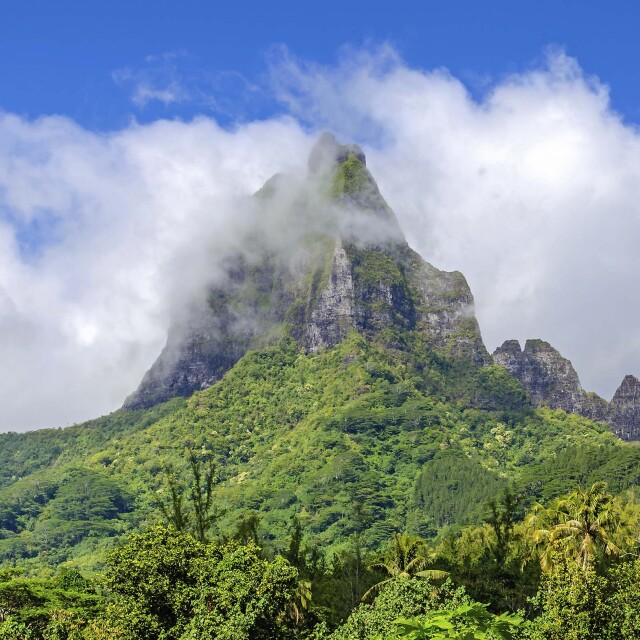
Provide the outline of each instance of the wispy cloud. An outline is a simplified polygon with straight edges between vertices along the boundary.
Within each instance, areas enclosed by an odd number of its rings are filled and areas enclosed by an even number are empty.
[[[577,61],[558,49],[549,49],[541,63],[524,72],[501,78],[477,101],[463,84],[444,69],[426,71],[409,68],[384,46],[380,51],[364,51],[331,67],[313,66],[286,53],[271,71],[278,94],[298,118],[312,113],[312,120],[370,143],[368,159],[390,204],[395,208],[413,245],[439,267],[463,270],[473,288],[481,328],[490,349],[509,338],[545,337],[574,361],[586,387],[610,397],[625,373],[640,373],[640,333],[637,329],[640,302],[630,295],[640,274],[640,256],[634,245],[640,234],[640,136],[636,128],[625,124],[610,106],[608,86],[584,73]]]
[[[142,109],[151,102],[158,101],[165,105],[187,102],[193,98],[192,94],[186,85],[184,74],[179,67],[180,59],[187,58],[187,53],[182,51],[164,53],[160,55],[149,55],[145,57],[144,63],[136,67],[127,67],[116,70],[112,73],[113,80],[131,93],[131,99],[135,106]]]
[[[157,102],[166,107],[185,105],[198,108],[206,113],[227,116],[237,120],[244,120],[245,112],[257,98],[263,96],[263,91],[257,84],[249,81],[241,74],[235,71],[222,69],[212,70],[202,68],[198,60],[186,51],[176,51],[155,55],[147,55],[141,63],[128,66],[112,72],[113,81],[129,93],[133,105],[142,110],[152,103]]]

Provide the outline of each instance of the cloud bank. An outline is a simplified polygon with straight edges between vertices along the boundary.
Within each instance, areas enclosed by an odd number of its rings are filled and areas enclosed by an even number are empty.
[[[113,410],[133,390],[164,344],[171,308],[210,277],[241,235],[243,221],[236,203],[276,172],[298,171],[318,131],[329,127],[343,141],[357,141],[366,150],[369,166],[414,248],[439,268],[460,270],[467,276],[476,299],[476,310],[487,346],[492,349],[507,338],[546,338],[574,363],[586,388],[610,397],[625,373],[640,374],[640,303],[636,294],[640,265],[640,134],[612,111],[606,87],[561,52],[550,53],[544,65],[500,80],[478,101],[446,70],[409,69],[392,49],[384,48],[374,52],[351,51],[333,68],[296,61],[283,50],[272,57],[269,90],[284,106],[284,116],[224,129],[208,118],[137,125],[109,134],[95,134],[60,116],[31,121],[0,111],[0,430],[66,425]]]

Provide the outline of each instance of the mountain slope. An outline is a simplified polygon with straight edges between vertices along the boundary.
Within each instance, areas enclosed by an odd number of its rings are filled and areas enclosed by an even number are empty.
[[[327,551],[339,550],[356,531],[366,548],[379,548],[393,531],[406,530],[431,537],[449,528],[482,521],[485,503],[511,484],[530,499],[548,500],[580,483],[606,480],[616,493],[639,484],[640,449],[619,440],[604,425],[565,411],[531,407],[531,389],[509,362],[494,365],[485,348],[473,312],[473,297],[462,274],[438,271],[407,246],[394,215],[382,197],[359,147],[338,145],[333,137],[325,134],[312,151],[306,181],[283,176],[272,178],[250,203],[257,215],[241,250],[228,259],[224,274],[199,298],[177,312],[165,349],[121,411],[68,429],[0,435],[0,562],[36,567],[68,561],[86,568],[98,568],[106,550],[126,533],[162,519],[159,504],[167,500],[166,468],[170,465],[181,482],[188,482],[188,451],[200,452],[216,461],[215,502],[221,513],[215,531],[229,533],[245,519],[259,517],[259,534],[266,548],[281,548],[293,515],[302,523],[307,541]],[[545,389],[558,389],[550,378]]]
[[[308,181],[295,187],[283,176],[270,180],[256,196],[266,219],[274,208],[292,226],[300,228],[293,241],[273,249],[257,230],[245,241],[250,250],[230,258],[222,284],[213,287],[187,309],[178,309],[164,350],[137,390],[125,403],[126,408],[148,407],[178,395],[184,397],[217,381],[247,350],[263,346],[290,334],[305,351],[312,352],[336,345],[352,329],[395,348],[402,348],[401,332],[415,329],[429,336],[433,348],[484,364],[490,361],[473,314],[473,297],[462,274],[438,271],[407,246],[396,218],[381,195],[359,147],[338,145],[332,135],[324,134],[310,153]],[[292,253],[298,255],[295,261],[289,260]]]
[[[428,536],[447,526],[482,521],[485,500],[497,496],[509,481],[535,498],[548,499],[576,483],[607,479],[616,492],[636,485],[640,466],[640,450],[619,440],[604,427],[565,412],[522,408],[522,393],[498,367],[457,369],[449,360],[417,361],[407,352],[384,349],[354,331],[339,345],[316,354],[305,354],[292,339],[245,355],[222,380],[189,398],[141,412],[118,412],[102,420],[102,428],[112,429],[108,437],[98,425],[0,437],[0,461],[3,465],[13,457],[4,442],[13,441],[18,451],[30,445],[32,459],[14,463],[14,473],[25,469],[24,478],[8,477],[0,494],[0,556],[4,562],[40,566],[70,560],[84,568],[96,568],[107,549],[121,534],[161,519],[158,502],[166,499],[165,464],[173,464],[179,477],[187,479],[187,448],[210,453],[218,463],[215,504],[226,511],[218,523],[217,532],[232,531],[240,519],[254,513],[260,517],[259,533],[266,547],[277,548],[282,545],[293,514],[297,514],[309,543],[320,544],[325,551],[340,548],[356,530],[368,549],[384,544],[391,531],[407,529]],[[470,406],[471,402],[487,406],[500,404],[510,410],[489,410]],[[57,457],[38,454],[58,450]]]

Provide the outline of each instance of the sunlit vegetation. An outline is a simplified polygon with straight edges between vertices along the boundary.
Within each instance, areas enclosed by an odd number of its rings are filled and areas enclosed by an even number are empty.
[[[303,544],[304,532],[295,518],[278,554],[252,540],[241,526],[202,542],[172,526],[157,525],[134,535],[108,553],[104,575],[88,579],[74,569],[59,569],[49,577],[26,577],[16,568],[0,572],[0,639],[68,640],[114,638],[125,640],[267,639],[374,640],[381,638],[479,638],[547,639],[632,638],[640,631],[640,571],[638,536],[640,504],[629,496],[624,500],[616,499],[599,483],[560,498],[543,513],[538,505],[524,514],[518,511],[518,497],[507,491],[499,502],[488,503],[486,523],[431,542],[404,533],[395,533],[380,552],[363,553],[359,534],[352,535],[344,550],[332,552]],[[541,542],[540,530],[531,525],[541,521],[554,523],[552,530],[570,532]],[[584,546],[587,531],[598,531],[595,544]],[[197,474],[190,479],[190,489],[197,485]]]
[[[485,502],[499,497],[508,485],[522,497],[520,511],[536,502],[546,505],[576,485],[605,481],[614,494],[635,487],[639,481],[640,449],[617,440],[605,427],[560,411],[532,410],[516,400],[517,383],[509,376],[434,354],[408,331],[412,355],[375,346],[356,333],[332,350],[306,356],[290,341],[247,354],[220,382],[186,400],[175,400],[148,411],[121,412],[69,429],[0,436],[0,464],[4,485],[0,492],[0,559],[6,567],[16,564],[34,570],[68,561],[85,570],[100,572],[106,553],[122,536],[160,521],[171,490],[166,481],[168,468],[178,487],[186,484],[191,473],[189,451],[208,458],[216,469],[210,496],[217,509],[212,534],[232,530],[248,518],[255,520],[258,542],[273,553],[279,552],[293,517],[298,517],[308,543],[333,553],[347,548],[350,537],[357,534],[365,551],[382,549],[395,531],[441,541],[468,525],[480,524],[486,515]]]
[[[372,342],[354,332],[336,347],[314,355],[304,354],[290,338],[246,355],[220,382],[186,400],[176,399],[147,411],[123,411],[68,429],[0,435],[0,639],[74,640],[78,639],[313,638],[317,640],[454,637],[575,638],[625,638],[638,636],[640,604],[638,546],[640,511],[635,492],[640,479],[640,448],[618,440],[602,425],[559,411],[530,409],[520,385],[499,366],[481,367],[432,349],[417,332],[406,330],[390,341]]]

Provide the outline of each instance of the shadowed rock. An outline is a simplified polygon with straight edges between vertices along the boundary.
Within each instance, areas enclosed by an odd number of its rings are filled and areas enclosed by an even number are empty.
[[[626,375],[613,397],[609,405],[609,411],[608,420],[614,432],[621,438],[627,440],[640,440],[640,381],[635,376]]]
[[[517,340],[507,340],[493,354],[494,362],[503,366],[521,383],[534,407],[548,407],[582,415],[593,420],[606,423],[616,435],[625,440],[640,440],[640,381],[633,376],[626,376],[610,403],[596,394],[587,392],[583,389],[573,365],[548,343],[541,340],[528,340],[523,351]]]

